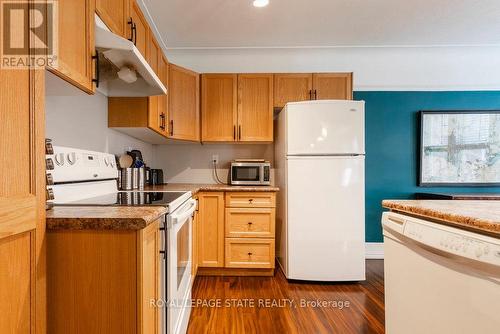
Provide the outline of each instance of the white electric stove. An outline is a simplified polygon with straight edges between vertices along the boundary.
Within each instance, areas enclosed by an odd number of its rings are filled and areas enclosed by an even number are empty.
[[[196,207],[196,203],[190,191],[119,191],[117,186],[118,170],[115,156],[111,154],[59,146],[49,147],[46,158],[47,166],[48,203],[55,206],[165,206],[168,213],[163,217],[161,229],[165,231],[161,240],[162,249],[161,253],[162,263],[161,278],[163,290],[162,299],[157,305],[165,305],[162,322],[162,333],[186,333],[190,312],[191,299],[192,235],[192,217]]]

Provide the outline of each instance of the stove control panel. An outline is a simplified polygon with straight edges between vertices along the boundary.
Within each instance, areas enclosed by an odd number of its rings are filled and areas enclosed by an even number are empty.
[[[65,182],[73,182],[95,180],[99,180],[114,179],[118,177],[118,170],[116,160],[114,154],[84,150],[73,148],[58,146],[53,146],[49,143],[51,147],[46,147],[46,159],[51,168],[47,168],[53,184]]]

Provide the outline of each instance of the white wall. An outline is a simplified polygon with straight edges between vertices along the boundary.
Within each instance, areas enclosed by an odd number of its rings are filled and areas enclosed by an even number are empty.
[[[120,155],[130,148],[141,150],[147,163],[153,160],[153,145],[146,143],[111,129],[107,128],[107,97],[98,92],[94,95],[88,95],[80,91],[51,74],[47,72],[46,89],[47,93],[46,100],[46,137],[52,139],[54,145],[66,146],[104,152]]]
[[[218,171],[219,177],[223,182],[227,182],[228,169],[229,163],[232,159],[245,158],[258,158],[273,161],[273,144],[257,144],[253,145],[233,144],[189,144],[155,145],[154,153],[155,155],[154,165],[163,167],[167,182],[178,183],[216,183],[213,173],[211,160],[213,154],[219,155],[219,167]]]
[[[457,46],[455,47],[344,47],[322,48],[271,48],[211,49],[171,49],[167,50],[170,61],[193,69],[200,72],[305,72],[350,71],[354,72],[354,90],[500,90],[500,46],[486,46],[466,47]]]

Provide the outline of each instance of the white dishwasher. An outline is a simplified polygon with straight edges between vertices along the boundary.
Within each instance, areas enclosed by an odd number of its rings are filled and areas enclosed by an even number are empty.
[[[481,334],[500,333],[500,240],[495,238],[392,212],[384,212],[382,219],[384,242],[384,252],[386,333],[391,334],[419,334],[476,333]]]

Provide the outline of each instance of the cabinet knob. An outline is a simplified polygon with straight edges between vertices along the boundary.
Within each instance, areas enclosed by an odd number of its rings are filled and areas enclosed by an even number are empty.
[[[254,254],[252,252],[248,252],[248,256],[250,256]]]
[[[252,222],[248,222],[248,225],[252,225],[253,223]]]
[[[250,199],[248,200],[250,204],[253,204],[253,199]]]

